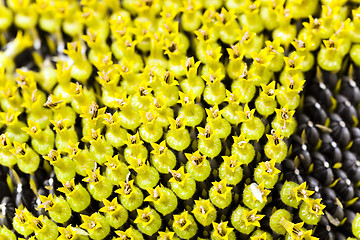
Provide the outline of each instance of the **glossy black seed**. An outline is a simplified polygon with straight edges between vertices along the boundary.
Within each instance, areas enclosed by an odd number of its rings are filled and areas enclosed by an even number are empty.
[[[343,154],[342,168],[346,173],[348,177],[352,182],[357,183],[359,180],[360,182],[360,161],[357,157],[356,154],[350,151],[344,151]]]
[[[309,96],[305,98],[304,108],[304,112],[308,113],[312,121],[319,124],[325,125],[328,117],[326,111],[322,108],[321,104],[317,102],[315,98],[311,96]]]
[[[360,129],[357,127],[353,127],[351,128],[350,129],[350,130],[352,138],[360,138]]]
[[[325,186],[327,186],[331,184],[334,180],[334,175],[330,164],[321,153],[317,152],[314,152],[311,154],[314,165],[314,167],[312,176],[313,176],[319,180]]]
[[[331,91],[333,92],[333,91],[336,87],[338,83],[339,79],[336,73],[321,70],[322,72],[322,80]]]
[[[352,127],[350,130],[350,131],[352,138],[353,144],[352,142],[351,151],[353,151],[355,153],[359,154],[360,152],[360,129],[357,127]]]
[[[322,215],[318,223],[319,227],[320,225],[325,226],[330,225],[330,223],[328,219],[325,214],[323,215]]]
[[[308,188],[308,190],[314,191],[314,192],[311,196],[311,198],[316,198],[314,199],[321,198],[321,186],[322,186],[320,182],[315,178],[311,176],[306,176],[304,180],[306,181]]]
[[[349,99],[350,102],[355,106],[356,106],[359,104],[360,100],[360,91],[356,84],[356,82],[352,79],[347,77],[342,80],[340,93]]]
[[[336,194],[335,190],[332,189],[327,187],[323,187],[322,189],[321,187],[321,194],[323,199],[323,203],[326,205],[327,209],[330,208],[334,207],[334,206],[336,202]]]
[[[315,125],[312,121],[307,121],[307,122],[300,125],[299,125],[298,129],[302,132],[305,131],[307,142],[311,147],[314,147],[318,145],[318,143],[319,145],[320,135]]]
[[[306,114],[305,114],[301,113],[297,115],[297,121],[299,125],[306,123],[311,120],[310,119]],[[298,132],[299,135],[301,135],[301,132]],[[294,135],[292,136],[296,136],[298,135]]]
[[[50,175],[50,177],[43,182],[43,186],[50,192],[48,193],[54,194],[56,193],[56,189],[57,189],[63,185],[57,180],[54,172],[53,171]]]
[[[31,209],[31,201],[34,196],[34,194],[30,188],[30,187],[31,186],[27,185],[18,184],[15,189],[13,194],[13,198],[15,202],[16,207],[19,207],[22,203],[26,208]]]
[[[356,164],[356,162],[358,159],[356,155],[356,154],[351,151],[347,150],[346,150],[342,152],[343,156],[343,160],[342,163],[343,167],[348,168]]]
[[[326,211],[327,211],[326,215],[329,221],[333,226],[338,227],[345,216],[344,209],[340,206],[336,204],[334,204],[334,205],[328,208],[329,207],[326,207]]]
[[[12,218],[14,217],[15,205],[13,201],[10,197],[7,196],[3,198],[0,204],[0,226],[5,226],[10,229],[12,228]]]
[[[332,165],[336,163],[336,162],[340,162],[342,159],[342,152],[338,145],[329,134],[325,133],[324,135],[323,133],[321,137],[322,141],[322,145],[320,149],[320,152],[329,159],[329,161],[331,164]]]
[[[309,89],[311,95],[316,97],[317,101],[321,104],[327,109],[331,108],[332,107],[334,103],[332,99],[332,93],[328,88],[323,82],[313,81],[313,85],[312,83]]]
[[[316,226],[316,230],[313,235],[313,236],[319,238],[319,239],[328,240],[336,240],[336,237],[332,230],[333,230],[330,224],[328,225],[322,225],[318,224],[317,228]]]
[[[355,137],[357,138],[353,138],[353,140],[351,148],[350,147],[351,151],[352,151],[358,154],[359,156],[360,152],[360,137]]]
[[[346,125],[346,123],[342,120],[340,116],[336,114],[330,114],[329,116],[331,123],[330,122],[330,127],[332,130],[331,135],[341,148],[345,148],[346,147],[350,144],[351,140],[351,134],[349,130]]]
[[[341,169],[333,169],[333,171],[335,175],[336,178],[347,179],[348,179],[346,172]]]
[[[46,212],[44,208],[39,208],[40,203],[41,205],[41,200],[36,196],[34,196],[31,202],[32,207],[31,209],[34,216],[38,216],[46,214]],[[45,188],[39,188],[38,191],[38,195],[48,196],[49,195],[49,191]]]
[[[329,113],[328,116],[331,122],[338,122],[342,121],[342,119],[340,115],[336,113]]]
[[[297,136],[292,137],[291,141],[292,143],[292,150],[291,159],[295,159],[297,156],[299,160],[301,167],[306,171],[308,170],[311,164],[312,163],[311,158],[309,151],[309,148],[307,144],[303,144],[300,136],[296,135]]]
[[[337,95],[336,97],[337,105],[336,111],[346,123],[351,126],[357,123],[357,118],[358,118],[356,109],[355,108],[347,98],[341,95]]]
[[[292,181],[297,183],[300,184],[304,182],[304,180],[302,176],[304,175],[303,173],[303,169],[297,165],[295,161],[290,159],[285,159],[282,163],[282,170],[284,174],[284,178],[289,181]]]
[[[339,197],[340,196],[344,201],[348,201],[352,199],[354,195],[354,189],[353,185],[351,181],[347,176],[346,172],[340,169],[335,169],[333,170],[335,177],[335,179],[339,179],[334,187],[333,187]]]

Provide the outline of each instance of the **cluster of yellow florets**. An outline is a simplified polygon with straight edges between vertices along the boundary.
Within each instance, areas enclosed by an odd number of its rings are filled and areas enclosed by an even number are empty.
[[[280,197],[293,212],[278,210],[271,216],[265,216],[265,210],[273,207],[271,192],[277,190],[273,186],[281,181],[279,164],[291,153],[289,138],[296,130],[295,111],[301,102],[300,94],[305,83],[305,73],[316,70],[316,62],[324,71],[339,72],[348,53],[354,63],[360,65],[360,8],[353,7],[351,19],[347,17],[352,5],[346,5],[346,1],[252,0],[83,0],[79,2],[74,0],[9,0],[0,2],[0,137],[0,164],[6,167],[11,180],[9,192],[15,191],[11,185],[23,185],[21,178],[28,179],[38,205],[34,206],[24,201],[17,209],[11,224],[17,235],[26,238],[34,236],[39,240],[72,239],[101,239],[116,235],[121,239],[145,239],[152,236],[162,239],[189,239],[195,237],[231,240],[246,236],[252,239],[271,239],[279,234],[286,235],[287,239],[312,239],[312,225],[316,225],[323,213],[324,206],[319,199],[312,199],[306,184],[285,183]],[[50,190],[36,177],[38,171],[54,172],[62,187]],[[0,238],[16,239],[14,234],[5,227],[0,229]],[[293,223],[291,214],[300,214],[301,222]],[[42,208],[46,210],[46,215],[38,214]],[[260,223],[267,221],[271,224],[263,227]],[[301,202],[302,214],[296,209]],[[39,189],[45,189],[46,194],[39,194]]]

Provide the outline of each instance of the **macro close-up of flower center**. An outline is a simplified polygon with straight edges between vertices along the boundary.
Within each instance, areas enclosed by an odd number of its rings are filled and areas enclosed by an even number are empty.
[[[0,0],[0,240],[210,240],[352,240],[360,238],[360,0]]]

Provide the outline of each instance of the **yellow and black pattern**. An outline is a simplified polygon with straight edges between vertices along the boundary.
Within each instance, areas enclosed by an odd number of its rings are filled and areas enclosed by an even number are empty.
[[[0,0],[0,239],[9,240],[21,239],[54,240],[150,239],[169,240],[174,239],[250,240],[293,239],[360,239],[360,130],[358,125],[360,96],[360,0],[127,0]]]

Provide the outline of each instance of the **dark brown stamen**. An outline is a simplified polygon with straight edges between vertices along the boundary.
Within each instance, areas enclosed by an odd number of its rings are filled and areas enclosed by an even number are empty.
[[[90,105],[89,109],[89,113],[91,117],[91,119],[93,119],[97,117],[99,107],[97,103],[95,102],[94,102]]]

